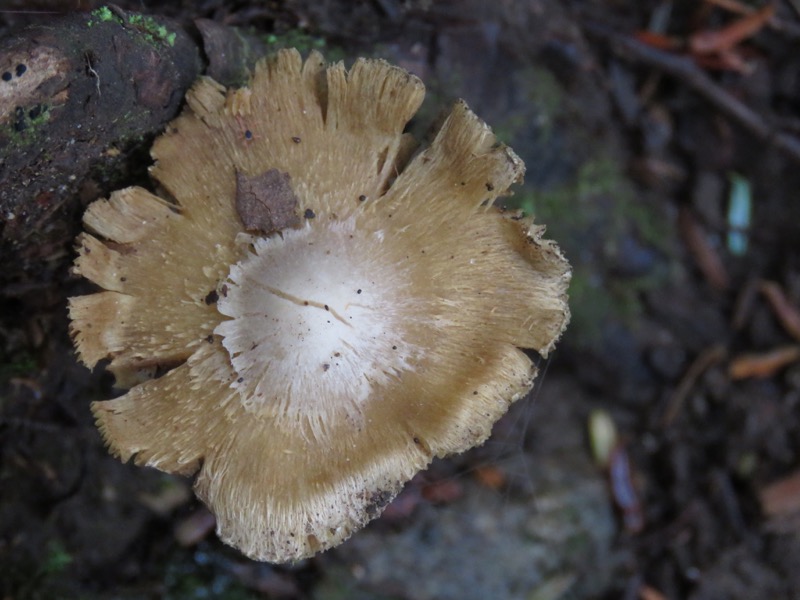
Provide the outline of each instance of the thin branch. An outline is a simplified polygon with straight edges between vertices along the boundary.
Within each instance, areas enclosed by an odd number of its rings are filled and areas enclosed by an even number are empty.
[[[758,113],[734,97],[705,74],[690,58],[657,49],[599,23],[585,23],[587,32],[607,42],[615,53],[624,59],[650,66],[678,79],[759,139],[773,145],[793,160],[800,163],[800,139],[785,132],[779,131]]]

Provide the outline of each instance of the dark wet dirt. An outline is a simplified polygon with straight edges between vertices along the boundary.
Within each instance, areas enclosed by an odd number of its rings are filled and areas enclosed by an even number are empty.
[[[207,18],[229,25],[250,27],[307,49],[319,48],[331,59],[372,54],[399,64],[423,77],[429,97],[413,125],[419,134],[454,98],[463,97],[527,163],[526,183],[509,202],[535,214],[564,250],[576,270],[570,294],[574,320],[556,352],[542,367],[535,391],[499,422],[488,445],[434,466],[411,483],[378,520],[337,549],[293,566],[274,567],[248,561],[215,539],[212,520],[191,494],[191,482],[120,463],[107,454],[90,416],[89,402],[112,395],[111,377],[78,366],[68,337],[65,300],[89,288],[68,275],[70,244],[47,251],[48,279],[15,280],[0,288],[0,598],[307,598],[390,599],[467,598],[700,600],[800,597],[800,488],[793,478],[800,468],[800,316],[800,162],[792,144],[800,132],[800,11],[794,2],[777,2],[771,20],[715,53],[698,54],[696,42],[742,18],[721,2],[588,0],[567,2],[282,1],[258,4],[208,0],[200,3],[120,3],[122,7],[180,19]],[[588,423],[594,410],[612,417],[620,442],[614,478],[593,461]],[[0,12],[0,25],[47,22],[49,15]],[[749,206],[749,223],[737,226],[731,206]],[[71,2],[38,3],[42,10],[76,11]],[[5,0],[0,10],[30,10],[32,4]]]

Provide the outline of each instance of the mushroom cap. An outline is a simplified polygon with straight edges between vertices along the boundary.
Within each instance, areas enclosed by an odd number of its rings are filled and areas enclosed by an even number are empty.
[[[523,176],[524,164],[459,100],[428,147],[411,155],[415,143],[403,130],[423,99],[424,87],[416,77],[383,61],[358,59],[348,72],[340,63],[328,67],[316,51],[305,61],[291,49],[258,64],[249,87],[228,91],[209,78],[200,79],[187,95],[188,107],[154,144],[152,173],[165,197],[132,186],[88,206],[74,269],[104,290],[69,300],[72,330],[79,357],[91,368],[104,358],[127,394],[91,407],[110,450],[124,460],[196,478],[195,491],[216,515],[218,537],[255,559],[276,562],[297,560],[340,543],[379,514],[410,478],[432,460],[482,443],[512,402],[529,392],[537,370],[522,348],[547,356],[569,320],[565,294],[571,270],[555,244],[542,238],[543,228],[493,207],[494,200]]]

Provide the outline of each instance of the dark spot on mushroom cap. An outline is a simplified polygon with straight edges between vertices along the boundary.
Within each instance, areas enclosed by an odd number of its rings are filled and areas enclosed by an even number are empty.
[[[12,74],[9,72],[7,71],[3,73],[2,76],[3,81],[10,81],[12,78]]]
[[[245,138],[249,140],[252,139],[253,135],[251,131],[249,130],[250,129],[246,130],[244,134]]]
[[[304,218],[308,219],[312,219],[316,216],[313,210],[309,208],[305,210],[304,214]]]
[[[366,200],[367,199],[366,195],[362,195],[364,194],[360,195],[358,199],[362,202]]]
[[[291,138],[294,143],[299,143],[301,142],[301,138],[297,136],[295,136]]]
[[[211,290],[204,299],[204,301],[206,305],[210,305],[217,302],[219,298],[219,296],[216,290]]]
[[[227,297],[228,290],[228,286],[226,284],[222,284],[224,285],[220,288],[220,293],[221,293],[223,297]]]
[[[322,367],[323,369],[323,371],[328,371],[330,367],[330,364],[328,363],[323,363]]]
[[[361,294],[362,293],[362,289],[358,289],[357,292],[357,294]]]
[[[324,306],[324,309],[327,311],[329,311],[329,307],[326,303]]]
[[[27,70],[27,69],[26,65],[22,64],[18,64],[16,67],[15,72],[17,77],[21,77]]]
[[[488,182],[485,184],[486,186],[487,191],[492,191],[494,190],[494,186],[492,183]]]
[[[365,510],[368,517],[372,519],[379,515],[383,508],[390,502],[393,497],[393,493],[386,490],[378,490],[368,495]]]

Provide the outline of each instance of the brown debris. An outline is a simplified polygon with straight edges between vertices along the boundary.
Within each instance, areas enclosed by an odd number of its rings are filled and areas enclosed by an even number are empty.
[[[759,497],[764,515],[770,518],[776,518],[787,517],[795,513],[800,513],[800,471],[795,471],[787,476],[768,485],[759,491]]]
[[[800,359],[800,346],[792,345],[777,348],[766,352],[742,354],[732,359],[728,371],[731,379],[736,380],[754,377],[759,378],[771,377],[788,365]]]
[[[298,200],[290,184],[291,176],[276,169],[270,169],[260,175],[249,177],[239,172],[236,173],[236,210],[246,230],[253,232],[260,232],[267,235],[289,228],[299,227],[300,219],[297,213]]]
[[[243,29],[235,29],[210,19],[199,18],[194,21],[202,38],[204,53],[209,62],[205,74],[224,85],[243,85],[247,80],[251,70],[255,65],[257,58],[265,55],[267,50],[260,37],[250,34]]]
[[[716,6],[737,15],[748,16],[762,10],[767,7],[757,8],[739,0],[704,0],[707,4]],[[774,13],[768,20],[766,24],[771,28],[795,39],[800,35],[800,26],[796,23]],[[796,5],[796,0],[790,0],[790,4]]]
[[[671,425],[680,412],[689,394],[696,384],[700,376],[713,366],[724,360],[727,353],[726,349],[720,345],[714,345],[701,353],[693,362],[681,380],[672,396],[662,419],[662,425],[666,427]]]
[[[774,125],[757,111],[749,107],[707,75],[690,57],[682,56],[656,47],[597,23],[587,23],[587,31],[607,41],[615,52],[624,58],[653,67],[677,79],[703,97],[718,110],[738,123],[758,139],[774,146],[795,162],[800,162],[800,139],[786,131],[776,131]]]
[[[484,486],[496,490],[502,489],[507,484],[507,477],[504,471],[499,467],[492,465],[483,465],[475,468],[474,473],[475,479]]]
[[[720,30],[704,30],[694,33],[689,37],[688,46],[691,52],[701,57],[717,57],[721,63],[731,65],[739,65],[741,60],[734,52],[735,47],[744,40],[754,35],[763,29],[765,25],[774,15],[775,9],[774,4],[768,4],[758,10],[740,18]]]
[[[679,212],[679,225],[682,236],[697,265],[711,286],[720,291],[726,290],[730,284],[730,278],[717,250],[710,244],[706,233],[690,209],[684,206]]]
[[[424,486],[422,490],[422,497],[429,502],[436,504],[449,504],[461,498],[464,494],[464,489],[462,484],[458,481],[454,479],[446,479],[429,483]]]
[[[759,287],[759,282],[755,277],[750,277],[741,287],[734,304],[731,320],[731,326],[734,331],[741,331],[751,317],[758,297]]]
[[[778,284],[774,282],[764,281],[759,286],[759,290],[767,299],[776,317],[780,322],[788,334],[800,342],[800,311],[797,306],[792,303]]]
[[[667,596],[666,596],[655,588],[652,587],[646,584],[642,584],[638,591],[640,600],[667,600]]]

